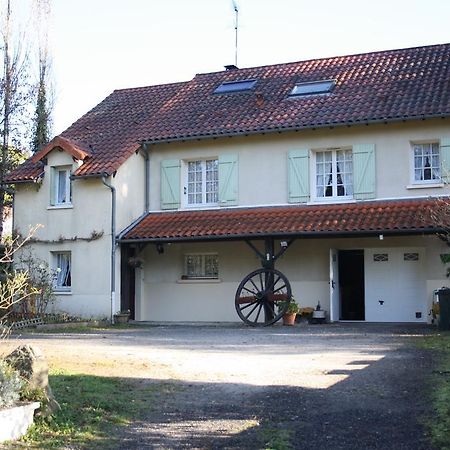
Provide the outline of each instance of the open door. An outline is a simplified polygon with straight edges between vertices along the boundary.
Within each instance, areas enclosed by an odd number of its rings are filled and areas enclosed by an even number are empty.
[[[335,249],[330,249],[330,278],[329,282],[330,288],[330,322],[339,321],[340,311],[340,295],[339,290],[338,255],[338,251]]]

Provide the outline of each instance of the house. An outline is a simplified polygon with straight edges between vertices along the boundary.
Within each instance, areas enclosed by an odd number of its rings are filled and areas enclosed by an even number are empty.
[[[434,290],[448,283],[440,256],[450,253],[445,243],[435,236],[440,227],[429,217],[437,198],[448,195],[447,185],[450,175],[450,43],[241,69],[231,66],[224,71],[196,75],[190,82],[117,90],[8,176],[8,183],[15,185],[14,226],[23,234],[35,223],[43,224],[33,244],[34,252],[58,270],[56,288],[59,309],[86,316],[110,316],[118,310],[131,309],[132,317],[140,321],[239,321],[234,297],[239,286],[238,299],[260,295],[259,285],[288,281],[292,294],[302,306],[322,305],[331,321],[350,320],[373,322],[428,322]],[[267,271],[250,277],[245,276],[262,267]],[[286,292],[286,286],[271,291]]]

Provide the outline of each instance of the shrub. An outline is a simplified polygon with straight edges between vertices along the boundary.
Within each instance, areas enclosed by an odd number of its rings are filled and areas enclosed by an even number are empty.
[[[24,383],[20,376],[16,371],[3,361],[0,361],[0,407],[7,407],[20,400],[21,393]]]

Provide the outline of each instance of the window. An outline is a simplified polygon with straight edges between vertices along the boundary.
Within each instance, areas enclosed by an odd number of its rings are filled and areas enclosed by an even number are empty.
[[[373,256],[373,261],[376,262],[387,262],[389,259],[388,254],[384,253],[378,253],[380,254],[375,253]]]
[[[335,80],[319,80],[321,81],[307,82],[301,82],[296,84],[290,93],[290,96],[293,97],[309,95],[314,95],[327,93],[331,91],[335,85]]]
[[[242,92],[251,90],[256,84],[257,80],[252,79],[248,80],[241,80],[237,81],[225,82],[221,84],[215,89],[214,94],[220,94],[238,92]]]
[[[185,188],[185,194],[187,194],[187,204],[192,206],[218,204],[218,160],[216,159],[207,160],[191,161],[187,162],[187,188]]]
[[[70,167],[53,167],[52,170],[53,177],[51,190],[52,188],[51,205],[70,205],[72,200],[71,197],[71,188],[70,171]]]
[[[404,261],[419,261],[419,254],[417,253],[404,253]]]
[[[55,272],[55,276],[54,287],[56,291],[70,291],[72,283],[71,282],[71,252],[53,252],[53,265]]]
[[[218,254],[186,254],[185,257],[185,273],[182,278],[185,279],[218,279]]]
[[[413,144],[414,174],[414,183],[440,182],[441,178],[439,143],[422,143],[420,144]]]
[[[353,173],[352,150],[328,150],[315,152],[316,186],[316,198],[330,198],[351,197],[353,194]]]

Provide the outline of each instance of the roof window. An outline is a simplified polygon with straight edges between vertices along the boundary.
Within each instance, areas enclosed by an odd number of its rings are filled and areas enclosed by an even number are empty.
[[[298,96],[311,95],[322,94],[330,92],[334,88],[335,84],[335,80],[319,80],[321,81],[305,82],[301,82],[296,84],[289,95],[292,97]]]
[[[217,87],[214,92],[216,94],[220,94],[238,92],[248,91],[252,89],[258,80],[252,79],[248,80],[240,80],[236,81],[224,82]]]

